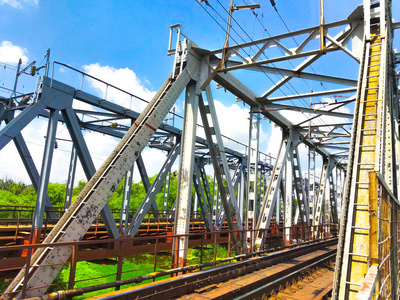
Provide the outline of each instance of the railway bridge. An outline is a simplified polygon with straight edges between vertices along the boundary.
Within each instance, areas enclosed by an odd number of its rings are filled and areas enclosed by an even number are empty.
[[[1,219],[1,256],[0,271],[10,282],[1,297],[5,299],[58,299],[87,296],[92,291],[116,290],[94,298],[155,299],[169,298],[234,299],[324,299],[398,299],[400,295],[399,121],[399,74],[396,68],[400,61],[400,55],[394,48],[394,34],[400,23],[393,21],[391,0],[366,1],[345,19],[325,24],[322,0],[320,25],[233,45],[229,35],[236,9],[255,9],[258,5],[229,6],[225,45],[221,49],[209,50],[197,45],[183,33],[180,25],[171,25],[168,54],[174,57],[172,73],[142,111],[120,106],[106,97],[111,90],[131,99],[137,96],[61,62],[46,63],[44,75],[39,77],[36,90],[29,94],[0,99],[0,150],[13,141],[37,192],[35,208],[5,207],[0,209],[13,213],[13,219]],[[213,81],[249,109],[249,142],[240,150],[230,145],[238,144],[222,134],[211,86]],[[53,207],[48,195],[48,187],[59,123],[67,128],[72,142],[71,157],[64,208]],[[48,126],[40,173],[35,165],[21,131],[37,117],[47,119]],[[82,130],[90,130],[121,139],[100,168],[96,169]],[[263,119],[271,120],[281,130],[282,136],[276,157],[260,152],[260,124]],[[80,285],[79,264],[86,261],[115,265],[107,283],[97,284],[93,278]],[[154,147],[166,153],[166,158],[154,181],[150,182],[141,154],[146,147]],[[352,64],[359,66],[358,78],[319,73],[317,62],[331,56],[345,69]],[[132,210],[130,202],[134,164],[138,168],[146,193],[138,209]],[[140,254],[150,255],[155,265],[139,274],[129,269],[128,258]],[[82,165],[88,182],[73,202],[71,198],[77,162]],[[125,186],[120,211],[112,210],[107,202],[121,183]],[[61,66],[81,79],[75,86],[58,79],[55,66]],[[87,80],[105,86],[106,93],[102,98],[85,90]],[[293,86],[300,83],[307,86],[310,81],[320,82],[322,89],[299,94]],[[176,198],[170,200],[169,189],[174,163],[178,168]],[[272,76],[280,78],[260,94],[254,91],[254,82],[264,82]],[[184,114],[181,118],[174,113],[173,106],[184,92]],[[68,269],[68,282],[58,282],[60,271]],[[204,10],[213,5],[211,0],[198,0]],[[311,104],[317,97],[327,97],[326,103]],[[75,103],[84,103],[88,109],[77,109]],[[156,203],[156,195],[163,197],[162,207]],[[138,286],[130,286],[147,280],[154,281]],[[281,92],[286,87],[294,93]]]

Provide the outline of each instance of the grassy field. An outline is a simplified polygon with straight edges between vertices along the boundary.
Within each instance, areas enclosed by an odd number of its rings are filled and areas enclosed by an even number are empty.
[[[112,282],[116,280],[116,276],[118,264],[117,258],[104,260],[85,262],[77,262],[75,289]],[[149,274],[154,271],[154,254],[138,254],[133,256],[124,257],[121,280],[128,279]],[[216,250],[213,245],[208,245],[203,248],[203,263],[213,261],[215,254],[217,260],[227,257],[227,248],[218,244]],[[66,265],[54,281],[52,286],[48,289],[47,293],[63,290],[67,290],[70,271],[70,266]],[[171,265],[171,256],[167,254],[158,254],[157,259],[157,266],[156,271],[161,271],[170,269]],[[199,264],[201,255],[201,248],[189,249],[188,254],[188,261],[190,265]],[[83,299],[115,291],[115,288],[110,288],[84,294],[73,299]],[[121,286],[121,289],[132,287],[146,283],[152,282],[152,280],[148,280],[140,283],[134,283]],[[0,282],[0,292],[3,292],[10,283],[2,279]],[[158,280],[169,278],[169,276],[163,276],[155,279]]]

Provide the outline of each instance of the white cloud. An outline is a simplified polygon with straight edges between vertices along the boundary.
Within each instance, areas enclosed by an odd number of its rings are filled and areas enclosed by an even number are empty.
[[[127,68],[123,69],[117,69],[107,66],[102,66],[98,64],[84,66],[86,72],[91,74],[145,99],[150,100],[155,93],[146,89],[133,71]],[[71,139],[65,126],[58,123],[57,136],[58,149],[54,149],[53,165],[51,172],[50,181],[55,182],[66,182],[67,178],[72,145],[69,141]],[[44,137],[47,133],[47,120],[40,118],[34,120],[22,131],[38,170],[40,172],[44,148],[45,139]],[[115,147],[120,140],[97,132],[84,131],[83,134],[94,164],[97,170]],[[0,178],[5,177],[28,183],[30,183],[30,179],[12,142],[2,150],[0,158],[0,164],[3,166],[0,171]],[[146,168],[149,176],[152,176],[159,171],[166,158],[166,154],[158,150],[146,148],[142,153]],[[130,97],[109,88],[107,99],[125,107],[130,107]],[[106,87],[98,82],[92,80],[86,82],[86,86],[91,88],[91,93],[96,93],[104,95]],[[75,184],[79,180],[87,180],[80,163],[78,163],[75,179]],[[133,99],[132,104],[132,109],[140,112],[147,103]],[[99,109],[95,108],[76,100],[74,102],[74,108],[93,110]],[[8,47],[17,47],[8,42],[2,42]],[[136,173],[134,180],[139,182],[140,178]],[[85,116],[85,121],[88,121],[89,116]],[[26,54],[26,49],[22,49]]]
[[[110,154],[114,150],[120,140],[110,136],[96,132],[85,132],[84,134],[85,140],[97,170],[103,162]]]
[[[153,176],[160,173],[160,170],[167,158],[167,153],[153,148],[145,148],[141,153],[146,170],[149,177]],[[136,164],[135,163],[134,175],[133,180],[138,183],[141,179],[139,172],[138,172]],[[179,156],[176,160],[174,165],[176,166],[179,160]],[[172,169],[175,169],[176,167],[173,166]]]
[[[22,8],[28,6],[37,6],[39,2],[39,0],[0,0],[0,2],[3,6],[3,4],[9,5],[15,8]]]
[[[22,131],[22,135],[29,150],[31,156],[39,173],[41,168],[41,164],[43,156],[45,138],[47,131],[47,121],[41,118],[36,118],[27,126]],[[14,144],[11,140],[1,151],[0,159],[0,163],[2,167],[0,171],[0,178],[10,178],[16,181],[22,181],[29,184],[31,182]],[[56,167],[52,168],[51,174],[54,175],[54,170],[58,168],[58,163]],[[51,176],[51,180],[56,177]]]
[[[128,68],[118,69],[108,66],[102,66],[98,63],[94,63],[96,64],[84,65],[83,68],[87,73],[93,76],[117,87],[123,90],[149,101],[151,100],[155,93],[156,92],[150,91],[144,87],[141,81],[133,71]],[[127,108],[140,112],[143,110],[147,103],[130,96],[127,94],[110,87],[107,88],[105,84],[89,78],[89,84],[99,95],[101,97]]]
[[[282,131],[280,127],[274,124],[271,127],[271,129],[268,142],[267,150],[267,154],[271,154],[271,156],[275,158],[277,157],[280,146],[282,139]]]
[[[249,109],[245,107],[242,107],[235,103],[229,106],[227,106],[218,100],[214,100],[215,107],[220,128],[221,134],[233,140],[233,141],[228,140],[224,138],[224,146],[231,148],[235,150],[243,153],[245,151],[245,147],[235,142],[236,141],[246,145],[248,144],[249,136],[249,121],[250,116]],[[260,141],[266,140],[268,136],[261,127],[260,130]],[[199,123],[201,120],[199,116]],[[261,151],[264,149],[260,149]]]
[[[8,41],[2,41],[1,45],[0,46],[0,62],[16,65],[21,57],[23,63],[27,63],[28,61],[27,53],[28,53],[27,49],[12,44],[12,42]]]

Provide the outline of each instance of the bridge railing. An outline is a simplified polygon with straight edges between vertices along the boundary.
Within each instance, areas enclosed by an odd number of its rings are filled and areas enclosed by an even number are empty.
[[[130,286],[143,282],[153,281],[180,274],[197,269],[205,269],[241,260],[245,258],[304,244],[325,240],[330,237],[321,235],[307,240],[303,239],[306,229],[299,226],[291,228],[293,236],[292,242],[289,246],[283,242],[285,228],[277,227],[264,230],[264,235],[267,239],[264,250],[256,250],[248,239],[250,250],[248,254],[234,252],[236,245],[232,244],[230,231],[196,232],[189,234],[188,259],[183,268],[176,268],[176,264],[172,259],[175,255],[172,246],[173,235],[138,237],[134,238],[123,236],[117,239],[88,240],[84,241],[49,244],[23,245],[16,246],[0,247],[0,274],[11,274],[10,271],[24,268],[26,270],[31,268],[31,256],[38,248],[49,247],[71,247],[72,254],[67,263],[54,264],[53,267],[63,269],[52,285],[48,286],[50,291],[66,290],[70,293],[84,293],[102,290],[102,293],[119,289],[121,285]],[[255,236],[255,230],[251,230],[249,235],[244,231],[235,231],[236,235],[240,237]],[[81,275],[85,268],[96,269],[102,269],[99,273],[90,272],[91,275]],[[311,227],[311,232],[328,232],[327,225],[321,225],[319,231]],[[26,292],[28,288],[25,284],[22,289]]]
[[[51,87],[53,81],[57,76],[57,71],[62,74],[63,82],[68,83],[79,91],[85,92],[90,94],[94,92],[100,95],[101,101],[109,101],[123,106],[137,112],[141,112],[149,101],[138,95],[121,88],[106,81],[61,62],[53,61],[52,65],[51,80]],[[238,152],[248,153],[248,145],[224,135],[222,135],[226,147],[230,147]],[[179,115],[172,109],[167,117],[173,116],[174,120],[174,126],[178,128],[182,128],[183,116]],[[271,163],[275,159],[269,154],[259,151],[260,161],[266,162],[270,161]],[[89,113],[86,115],[94,120],[97,117]],[[110,125],[115,124],[115,121],[104,121]],[[175,49],[169,49],[175,53]],[[130,126],[129,121],[125,125]],[[197,126],[202,127],[202,125]]]
[[[367,299],[369,300],[374,299],[378,299],[377,290],[378,270],[378,266],[379,265],[375,264],[369,268],[364,280],[361,285],[360,289],[356,296],[355,300],[363,300]]]
[[[369,230],[369,269],[359,293],[360,295],[367,291],[371,296],[374,295],[379,298],[386,299],[400,294],[399,282],[400,276],[400,203],[389,187],[382,175],[375,171],[369,173],[369,221],[370,225]],[[373,279],[374,267],[375,265],[377,270],[376,279],[376,283],[372,284],[369,280]]]

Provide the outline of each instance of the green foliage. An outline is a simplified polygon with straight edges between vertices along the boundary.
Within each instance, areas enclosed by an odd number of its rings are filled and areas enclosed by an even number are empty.
[[[78,182],[78,186],[73,189],[73,198],[75,195],[75,199],[76,198],[86,185],[88,183],[85,181],[81,180]]]
[[[0,205],[24,207],[34,207],[36,203],[37,195],[33,186],[28,186],[23,183],[16,183],[10,179],[0,180]],[[50,182],[48,186],[48,195],[54,207],[63,207],[66,190],[66,184],[54,183]],[[137,183],[133,183],[131,189],[130,210],[135,211],[139,208],[145,197],[146,193],[143,182],[141,181]],[[121,210],[125,180],[123,179],[109,200],[110,207],[116,211]],[[169,197],[167,210],[171,209],[176,198],[177,194],[178,176],[178,171],[171,172],[169,187]],[[160,188],[155,198],[158,208],[162,211],[165,185]],[[73,188],[72,201],[74,201],[85,186],[87,182],[83,181],[79,181],[77,187]],[[18,217],[10,213],[2,212],[0,217],[5,218],[11,218]],[[211,178],[207,176],[209,188],[212,194],[213,186],[213,182]],[[156,174],[148,179],[151,185],[158,175]],[[27,211],[22,217],[28,218],[29,216]],[[119,218],[119,213],[116,213],[114,217]],[[195,191],[193,187],[192,195],[194,196]],[[200,206],[197,211],[200,212]]]
[[[229,257],[228,256],[228,250],[226,246],[217,244],[215,252],[215,245],[208,245],[203,247],[202,251],[200,246],[194,249],[189,249],[188,252],[188,261],[191,261],[191,264],[200,263],[201,254],[202,256],[203,254],[203,258],[202,262],[204,263],[214,261],[214,255],[216,255],[216,260],[218,260]]]
[[[48,195],[54,207],[60,206],[64,206],[65,197],[66,191],[66,184],[55,183],[51,183],[51,181],[48,186]]]
[[[19,183],[15,183],[13,180],[9,179],[5,178],[7,179],[0,179],[0,190],[8,191],[15,195],[17,195],[24,191],[27,187],[24,183],[20,182]]]
[[[9,206],[15,206],[16,209],[20,209],[25,206],[33,206],[36,201],[36,193],[32,194],[31,190],[29,187],[27,190],[17,195],[16,195],[9,191],[0,190],[0,205]],[[13,207],[7,208],[9,207],[2,207],[0,211],[0,218],[18,218],[18,212]],[[31,218],[32,216],[33,208],[25,208],[21,213],[21,218]]]

